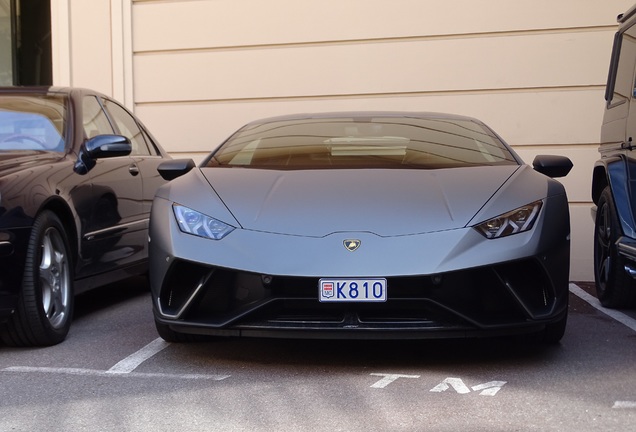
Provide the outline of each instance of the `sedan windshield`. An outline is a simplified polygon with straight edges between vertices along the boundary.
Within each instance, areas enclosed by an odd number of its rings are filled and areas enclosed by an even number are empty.
[[[324,118],[313,118],[277,121],[246,126],[234,135],[209,157],[205,165],[209,167],[219,166],[282,169],[369,168],[421,168],[428,169],[470,166],[512,164],[519,164],[506,146],[492,131],[479,122],[466,119],[439,117],[418,118],[417,117],[386,117]]]
[[[0,98],[0,151],[7,150],[35,150],[64,151],[64,146],[65,115],[66,111],[64,98],[59,96],[37,95],[10,95],[2,94]]]

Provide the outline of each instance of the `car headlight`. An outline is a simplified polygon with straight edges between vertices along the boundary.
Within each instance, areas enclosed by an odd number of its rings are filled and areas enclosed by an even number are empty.
[[[236,228],[213,218],[191,209],[177,204],[173,204],[174,213],[180,229],[182,232],[210,239],[219,240],[223,238]]]
[[[542,201],[536,201],[486,221],[474,226],[478,231],[488,239],[495,239],[527,231],[531,229],[538,216],[542,205]]]

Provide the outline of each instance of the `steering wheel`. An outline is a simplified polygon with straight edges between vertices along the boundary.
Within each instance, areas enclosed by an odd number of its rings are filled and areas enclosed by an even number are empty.
[[[43,141],[36,137],[30,135],[22,134],[13,134],[15,135],[10,135],[0,140],[0,143],[14,141],[27,140],[33,142],[38,145],[41,149],[46,149],[45,144]]]

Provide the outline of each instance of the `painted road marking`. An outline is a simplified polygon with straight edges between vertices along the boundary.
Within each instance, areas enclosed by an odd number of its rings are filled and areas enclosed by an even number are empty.
[[[0,370],[0,371],[5,372],[30,373],[42,373],[63,374],[85,376],[114,377],[128,377],[151,378],[189,379],[202,379],[219,381],[230,377],[230,375],[215,375],[193,374],[174,374],[152,373],[140,373],[136,372],[124,373],[114,373],[109,371],[75,368],[30,367],[19,367],[10,367]]]
[[[612,408],[617,409],[636,409],[636,401],[616,401],[613,406]]]
[[[448,377],[443,381],[432,389],[429,392],[443,392],[451,388],[460,394],[466,394],[472,392],[480,392],[480,395],[485,396],[495,396],[507,382],[505,381],[492,381],[485,383],[476,385],[470,388],[459,378]],[[370,388],[384,388],[395,381],[400,378],[415,379],[421,378],[419,375],[390,374],[382,373],[371,373],[370,376],[378,376],[382,378],[374,383]]]
[[[479,395],[486,396],[495,396],[507,382],[505,381],[492,381],[474,386],[469,389],[463,381],[459,378],[455,378],[449,377],[429,391],[432,392],[443,392],[452,387],[458,394],[466,394],[472,391],[481,391]]]
[[[464,383],[461,379],[449,377],[429,391],[432,392],[443,392],[447,390],[452,387],[457,393],[461,394],[465,394],[470,393],[470,390]]]
[[[390,374],[372,373],[369,375],[375,376],[379,376],[384,377],[378,381],[371,386],[371,388],[384,388],[399,378],[403,378],[416,379],[420,377],[419,375],[410,375],[394,374]]]
[[[109,369],[107,373],[130,373],[142,363],[169,346],[171,344],[160,338],[159,337],[138,351],[122,360]]]
[[[122,360],[106,371],[77,368],[26,367],[10,367],[0,370],[4,372],[10,372],[31,373],[35,372],[42,373],[49,373],[64,374],[86,376],[120,376],[146,378],[196,379],[214,380],[219,381],[230,377],[230,375],[183,374],[144,373],[132,372],[141,364],[169,346],[170,344],[161,338],[157,338],[136,352]]]
[[[569,290],[580,298],[585,301],[598,310],[614,319],[615,320],[623,324],[632,330],[636,331],[636,320],[616,310],[605,308],[596,297],[590,294],[575,284],[571,283],[569,285]],[[612,407],[614,409],[636,409],[636,401],[616,401]]]
[[[603,307],[598,299],[576,285],[577,284],[569,283],[569,291],[576,295],[598,310],[609,316],[615,320],[623,324],[634,331],[636,331],[636,320],[616,310],[610,309]]]
[[[472,391],[480,391],[481,389],[480,395],[485,396],[495,396],[500,389],[508,382],[505,381],[493,381],[486,383],[482,384],[471,387]]]

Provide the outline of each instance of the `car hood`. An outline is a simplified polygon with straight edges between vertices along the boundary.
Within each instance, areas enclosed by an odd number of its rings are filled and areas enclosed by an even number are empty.
[[[30,150],[20,151],[0,151],[0,176],[2,176],[27,168],[56,161],[63,157],[63,154],[55,152]]]
[[[395,236],[455,229],[465,227],[473,217],[519,167],[515,165],[503,166],[473,167],[433,170],[368,169],[300,170],[287,171],[232,168],[203,168],[201,171],[221,199],[243,228],[282,234],[320,237],[337,232],[369,232],[381,236]]]

